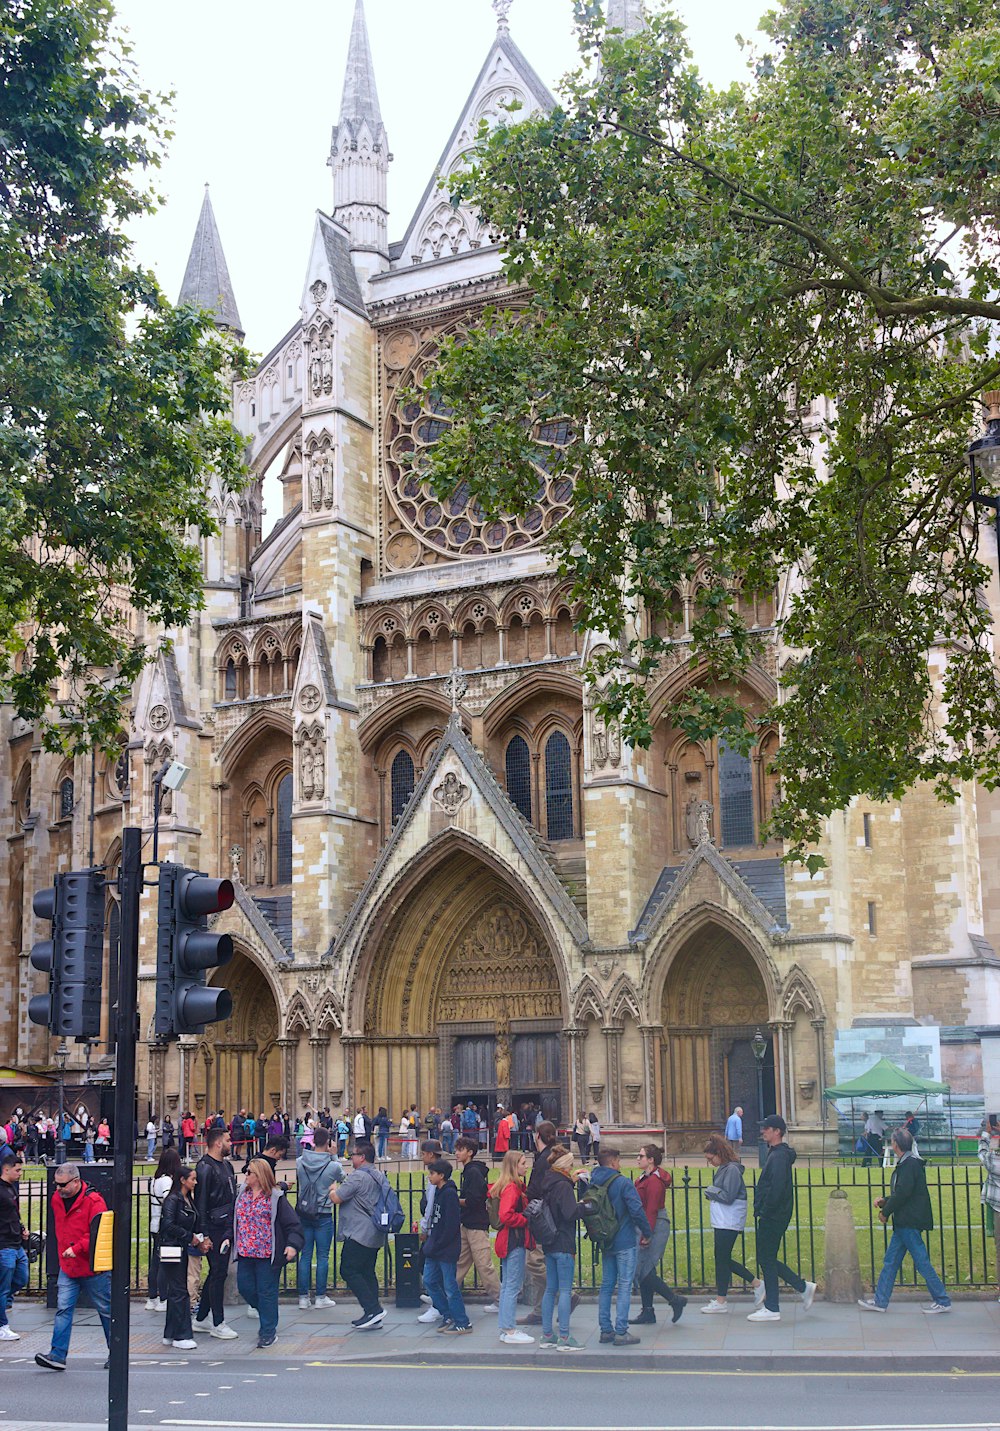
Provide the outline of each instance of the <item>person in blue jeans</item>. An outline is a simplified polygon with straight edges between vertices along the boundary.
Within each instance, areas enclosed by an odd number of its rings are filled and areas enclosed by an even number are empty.
[[[934,1229],[932,1206],[927,1186],[925,1166],[914,1150],[914,1137],[905,1126],[892,1133],[892,1146],[898,1160],[891,1176],[889,1197],[874,1200],[882,1224],[892,1219],[893,1230],[873,1297],[858,1301],[863,1310],[883,1313],[887,1310],[898,1274],[907,1253],[911,1256],[917,1273],[925,1280],[932,1301],[921,1309],[927,1315],[951,1312],[951,1302],[943,1282],[932,1264],[922,1235]]]
[[[329,1195],[332,1184],[343,1181],[342,1168],[329,1152],[330,1130],[321,1126],[314,1131],[314,1148],[304,1150],[296,1162],[296,1208],[302,1227],[304,1242],[297,1266],[297,1287],[300,1309],[307,1309],[310,1305],[310,1286],[314,1253],[316,1260],[315,1287],[315,1307],[332,1308],[337,1304],[327,1296],[330,1254],[333,1238],[332,1210]]]
[[[428,1165],[427,1173],[434,1190],[434,1199],[424,1248],[424,1284],[442,1321],[438,1331],[442,1334],[455,1335],[471,1333],[472,1329],[456,1274],[461,1248],[461,1213],[458,1190],[452,1181],[452,1165],[442,1157]]]
[[[50,1351],[34,1355],[37,1366],[56,1371],[65,1371],[72,1330],[74,1311],[81,1292],[85,1292],[98,1313],[106,1339],[110,1343],[110,1306],[111,1272],[94,1272],[90,1260],[91,1223],[108,1209],[99,1192],[83,1184],[78,1166],[73,1163],[63,1163],[56,1167],[54,1175],[55,1193],[52,1200],[54,1231],[59,1261],[58,1298]]]
[[[373,1123],[373,1128],[375,1139],[376,1158],[380,1162],[386,1158],[388,1141],[391,1126],[391,1122],[386,1107],[381,1106]]]
[[[24,1245],[29,1233],[19,1218],[18,1187],[23,1164],[10,1148],[0,1157],[0,1341],[19,1340],[19,1335],[9,1325],[7,1315],[8,1305],[14,1293],[23,1289],[28,1283],[28,1261]]]
[[[541,1190],[541,1199],[549,1211],[554,1227],[554,1238],[542,1246],[546,1279],[541,1305],[542,1333],[540,1346],[565,1351],[574,1351],[580,1348],[579,1342],[570,1334],[576,1241],[576,1222],[585,1212],[575,1195],[574,1185],[579,1174],[574,1168],[572,1153],[563,1144],[553,1144],[549,1152]],[[558,1338],[552,1320],[558,1307]]]
[[[603,1145],[598,1155],[598,1166],[590,1178],[590,1189],[605,1187],[618,1221],[618,1228],[609,1245],[602,1249],[602,1277],[599,1294],[598,1310],[601,1342],[622,1346],[638,1344],[641,1339],[629,1332],[629,1304],[640,1245],[644,1245],[652,1238],[652,1230],[632,1181],[620,1172],[620,1150]],[[617,1286],[617,1297],[614,1321],[612,1321],[612,1302]]]

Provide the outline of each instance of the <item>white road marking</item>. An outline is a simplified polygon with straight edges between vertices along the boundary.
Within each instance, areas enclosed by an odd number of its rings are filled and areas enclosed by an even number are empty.
[[[322,1423],[227,1420],[223,1421],[164,1419],[161,1424],[181,1427],[222,1428],[260,1428],[264,1431],[358,1431],[358,1423]],[[848,1431],[1000,1431],[997,1421],[968,1423],[917,1423],[911,1420],[905,1423],[868,1423],[851,1427]],[[469,1422],[455,1424],[437,1423],[369,1423],[364,1431],[469,1431]],[[692,1427],[690,1421],[657,1426],[647,1423],[637,1427],[620,1427],[617,1431],[732,1431],[732,1424]],[[768,1424],[741,1425],[741,1431],[793,1431],[788,1425]],[[580,1431],[580,1422],[561,1425],[537,1426],[534,1431]],[[845,1431],[844,1422],[838,1422],[830,1425],[810,1426],[803,1431]],[[493,1424],[492,1431],[523,1431],[523,1423]]]

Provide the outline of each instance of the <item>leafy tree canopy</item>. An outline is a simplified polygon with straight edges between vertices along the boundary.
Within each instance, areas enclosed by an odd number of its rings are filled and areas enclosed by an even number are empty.
[[[748,80],[718,91],[698,77],[678,19],[661,11],[634,40],[605,33],[598,0],[575,0],[582,62],[554,112],[484,133],[453,197],[478,209],[503,241],[506,275],[523,288],[523,307],[496,310],[469,339],[447,345],[429,383],[455,416],[434,450],[429,476],[441,494],[466,479],[489,512],[525,509],[537,488],[532,429],[540,418],[568,417],[575,435],[560,461],[576,480],[573,510],[551,539],[589,628],[609,634],[615,654],[603,662],[604,708],[634,745],[651,741],[648,695],[669,643],[651,630],[679,583],[705,578],[688,651],[698,679],[676,716],[692,734],[716,733],[745,748],[755,734],[731,690],[750,664],[762,660],[761,639],[740,622],[732,593],[776,588],[784,666],[770,720],[781,720],[781,799],[771,825],[800,859],[829,814],[860,793],[891,800],[925,778],[947,799],[961,780],[1000,781],[1000,700],[965,448],[979,428],[981,390],[1000,387],[1000,360],[990,338],[1000,314],[1000,24],[995,7],[946,0],[786,0],[762,22],[768,46],[752,58]]]
[[[182,625],[201,599],[199,536],[213,529],[204,483],[213,468],[228,483],[242,480],[241,445],[229,421],[228,373],[242,361],[205,315],[166,303],[152,275],[135,265],[122,227],[156,202],[135,176],[156,167],[166,135],[160,115],[163,103],[142,90],[104,0],[0,0],[0,697],[43,730],[49,747],[71,749],[111,740],[133,681],[155,648],[142,625]]]

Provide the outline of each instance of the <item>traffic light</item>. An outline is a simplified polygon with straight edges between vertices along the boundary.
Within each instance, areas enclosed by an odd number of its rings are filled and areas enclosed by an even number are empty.
[[[48,1027],[58,1037],[96,1038],[100,1037],[105,897],[105,878],[100,868],[58,874],[53,887],[36,892],[33,899],[34,915],[52,923],[52,938],[38,942],[31,950],[31,966],[49,975],[49,994],[32,997],[29,1003],[29,1020]]]
[[[232,998],[228,989],[207,987],[205,971],[229,963],[234,949],[229,935],[208,930],[208,915],[230,908],[236,898],[231,880],[215,879],[180,865],[166,862],[160,865],[158,915],[156,1009],[154,1031],[159,1036],[173,1037],[180,1034],[201,1033],[206,1024],[226,1019],[232,1013]]]

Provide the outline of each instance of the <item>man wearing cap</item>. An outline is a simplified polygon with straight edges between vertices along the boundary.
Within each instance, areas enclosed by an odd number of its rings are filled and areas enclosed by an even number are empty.
[[[797,1154],[784,1141],[786,1123],[780,1115],[772,1114],[760,1121],[760,1134],[769,1151],[754,1192],[754,1215],[756,1222],[756,1246],[763,1282],[754,1288],[755,1309],[747,1319],[756,1322],[780,1321],[778,1278],[802,1294],[803,1309],[809,1310],[815,1297],[816,1284],[805,1280],[778,1259],[779,1248],[790,1221],[794,1207],[792,1167]]]

